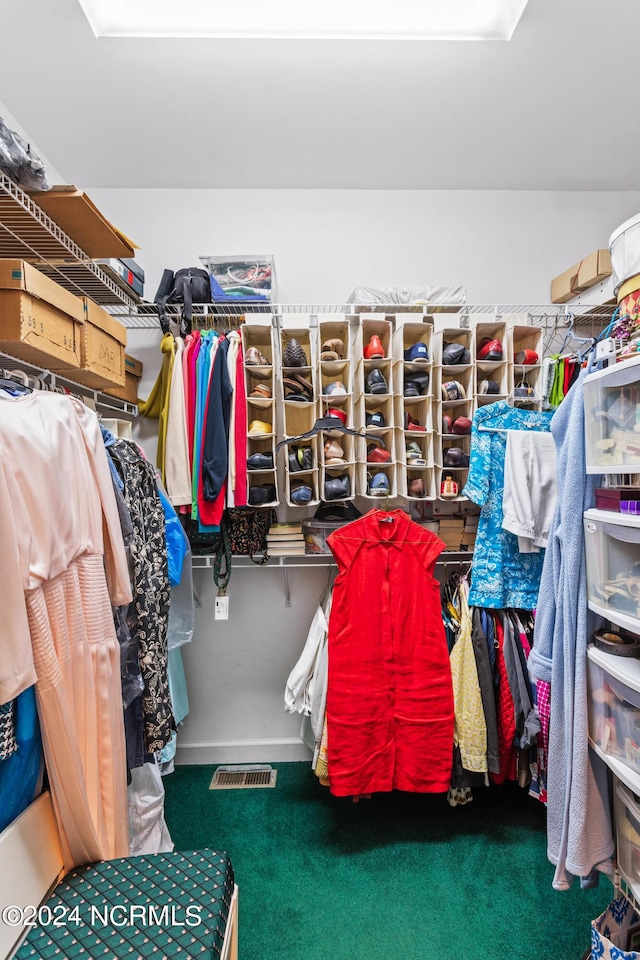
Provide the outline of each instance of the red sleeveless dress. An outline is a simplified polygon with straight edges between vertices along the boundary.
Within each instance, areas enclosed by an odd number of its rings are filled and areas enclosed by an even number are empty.
[[[327,539],[339,569],[333,590],[328,639],[327,735],[330,789],[338,797],[396,789],[414,792],[445,792],[450,786],[453,746],[454,709],[449,657],[441,614],[439,585],[434,576],[435,562],[445,545],[438,537],[416,524],[402,510],[374,510],[335,532]]]

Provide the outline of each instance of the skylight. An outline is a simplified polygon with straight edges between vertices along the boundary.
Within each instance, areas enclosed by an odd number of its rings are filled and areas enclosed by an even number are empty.
[[[387,0],[286,0],[143,0],[78,0],[96,37],[259,39],[347,39],[510,40],[529,0]]]

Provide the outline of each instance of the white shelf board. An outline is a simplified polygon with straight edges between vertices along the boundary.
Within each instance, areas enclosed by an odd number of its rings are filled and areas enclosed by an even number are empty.
[[[640,528],[640,515],[627,514],[623,514],[616,511],[609,511],[596,508],[590,508],[584,512],[583,516],[585,520],[590,520],[617,525],[618,526]],[[618,469],[617,472],[629,472],[627,471]],[[640,473],[640,465],[638,469]]]
[[[607,653],[599,649],[594,645],[589,645],[587,649],[588,659],[599,666],[610,675],[634,690],[640,692],[640,660],[634,657],[625,657]]]
[[[608,755],[593,741],[589,738],[589,745],[594,751],[612,771],[618,779],[622,781],[626,786],[636,794],[640,794],[640,775],[622,761]]]
[[[601,605],[592,600],[588,600],[588,608],[605,619],[610,621],[624,628],[637,635],[640,635],[640,620]]]

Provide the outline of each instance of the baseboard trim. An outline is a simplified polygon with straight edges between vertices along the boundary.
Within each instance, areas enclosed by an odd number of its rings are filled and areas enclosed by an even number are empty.
[[[268,739],[257,741],[238,741],[199,743],[180,743],[179,736],[175,762],[179,765],[193,764],[198,765],[225,763],[260,763],[310,761],[312,752],[298,739]]]

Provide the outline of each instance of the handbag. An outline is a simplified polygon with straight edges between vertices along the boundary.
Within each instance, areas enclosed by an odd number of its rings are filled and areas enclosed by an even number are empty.
[[[232,555],[247,556],[255,563],[260,565],[266,563],[269,558],[267,551],[267,533],[274,520],[274,512],[271,508],[261,509],[250,507],[229,508],[225,512],[225,522],[230,548]]]
[[[167,315],[167,305],[176,304],[181,305],[180,322],[180,333],[185,335],[191,332],[192,316],[192,304],[211,303],[210,278],[208,272],[200,268],[185,268],[174,272],[165,268],[154,302],[157,306],[160,323],[163,334],[169,332],[169,321]]]

